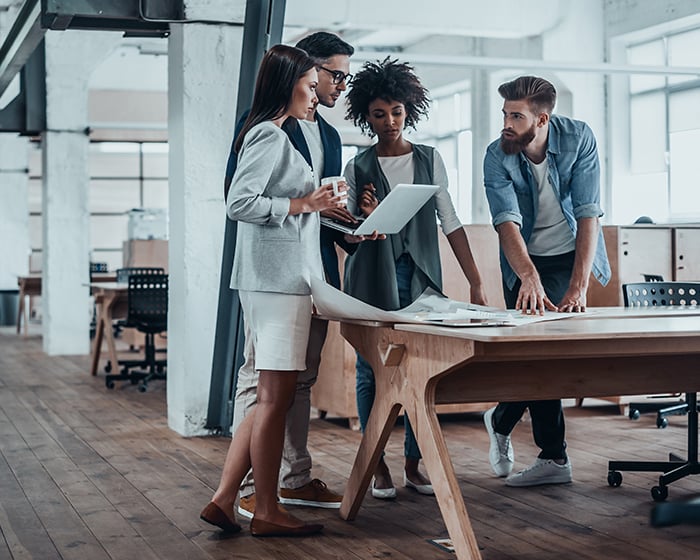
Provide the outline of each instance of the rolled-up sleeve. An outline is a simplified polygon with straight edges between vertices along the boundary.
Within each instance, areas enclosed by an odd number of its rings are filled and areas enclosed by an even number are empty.
[[[492,221],[494,228],[505,222],[515,222],[521,228],[523,221],[513,183],[503,164],[489,148],[484,159],[484,182],[486,195],[492,217]]]
[[[290,199],[285,197],[272,197],[266,194],[266,189],[271,179],[286,140],[282,131],[276,131],[267,126],[256,126],[247,132],[238,160],[238,164],[227,199],[227,214],[230,219],[261,225],[281,226],[289,212]]]
[[[596,141],[592,130],[584,123],[583,125],[577,158],[572,168],[571,181],[571,199],[575,219],[601,217],[603,212],[600,206],[600,167]]]

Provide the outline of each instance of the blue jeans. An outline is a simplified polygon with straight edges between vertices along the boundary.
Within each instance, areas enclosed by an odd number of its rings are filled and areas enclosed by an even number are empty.
[[[358,353],[356,364],[356,395],[359,419],[362,432],[364,432],[375,397],[376,385],[373,371],[369,363]],[[396,273],[400,304],[402,308],[412,303],[411,294],[411,283],[414,272],[415,266],[409,254],[403,254],[396,262]],[[408,417],[404,415],[405,436],[404,447],[404,453],[405,457],[418,460],[422,457],[411,426]]]

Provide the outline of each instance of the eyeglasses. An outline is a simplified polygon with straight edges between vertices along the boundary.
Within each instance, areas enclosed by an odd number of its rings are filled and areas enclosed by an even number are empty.
[[[329,73],[333,76],[332,81],[333,84],[337,85],[344,82],[348,84],[351,82],[353,75],[349,73],[347,74],[339,70],[333,70],[326,68],[322,66],[319,66],[320,69],[325,71]]]

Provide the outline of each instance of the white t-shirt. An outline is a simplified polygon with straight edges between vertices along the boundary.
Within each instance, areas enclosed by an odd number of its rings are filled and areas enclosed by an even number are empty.
[[[532,234],[527,244],[528,253],[537,256],[553,256],[567,253],[575,249],[575,237],[565,218],[554,189],[549,179],[547,159],[545,158],[541,163],[537,164],[529,160],[530,167],[538,187],[539,196],[537,212]]]
[[[316,186],[320,186],[320,181],[324,176],[324,153],[318,124],[316,121],[300,120],[299,122],[311,156],[313,172]]]
[[[448,190],[448,179],[446,167],[438,151],[433,149],[434,156],[433,169],[433,182],[440,187],[434,196],[436,205],[437,215],[444,234],[448,235],[463,226],[457,215]],[[409,184],[414,183],[414,171],[413,152],[398,156],[378,157],[380,168],[387,180],[391,189],[400,183]],[[348,204],[348,210],[353,214],[358,215],[356,198],[357,192],[355,181],[354,160],[350,160],[346,166],[344,173],[349,189]]]

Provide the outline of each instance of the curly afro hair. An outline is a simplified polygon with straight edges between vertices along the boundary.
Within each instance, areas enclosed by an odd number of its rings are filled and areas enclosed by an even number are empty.
[[[406,111],[405,128],[410,127],[415,129],[417,122],[428,113],[430,102],[427,89],[423,87],[411,66],[406,63],[399,63],[397,59],[393,60],[388,57],[382,61],[366,62],[352,80],[347,95],[348,108],[346,114],[346,119],[351,120],[366,134],[373,138],[374,133],[366,118],[369,112],[369,104],[377,98],[387,101],[397,101],[403,104]]]

